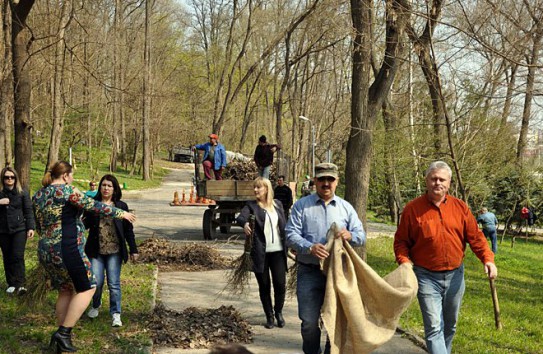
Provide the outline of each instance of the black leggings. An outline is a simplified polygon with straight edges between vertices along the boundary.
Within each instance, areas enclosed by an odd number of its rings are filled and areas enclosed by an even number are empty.
[[[16,288],[24,286],[25,280],[25,264],[24,257],[25,247],[27,240],[26,231],[21,231],[10,234],[0,234],[0,247],[2,251],[6,280],[8,287],[12,286]]]
[[[273,283],[275,304],[273,309],[277,313],[282,311],[285,299],[286,287],[286,266],[285,253],[281,251],[276,252],[266,253],[264,263],[264,269],[263,273],[255,273],[256,278],[259,286],[259,291],[260,299],[262,303],[264,311],[267,315],[273,314],[272,307],[271,292],[270,271]]]

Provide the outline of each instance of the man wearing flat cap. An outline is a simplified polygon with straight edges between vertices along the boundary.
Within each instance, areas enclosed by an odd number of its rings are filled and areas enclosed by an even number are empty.
[[[334,237],[344,239],[354,246],[359,246],[365,244],[366,236],[360,219],[351,204],[335,194],[339,179],[337,165],[330,163],[320,163],[315,168],[315,176],[313,180],[316,187],[316,192],[298,200],[291,209],[291,214],[286,227],[286,245],[297,252],[296,260],[298,264],[297,279],[298,314],[302,322],[301,331],[303,342],[303,352],[307,354],[314,354],[321,353],[320,339],[321,333],[319,325],[320,313],[325,295],[326,278],[320,269],[319,260],[326,259],[329,255],[325,247],[327,231],[335,221],[340,231]],[[324,353],[329,353],[330,345],[327,341]]]
[[[226,151],[224,146],[218,142],[218,134],[209,134],[209,142],[204,143],[195,145],[196,149],[204,151],[203,161],[202,163],[206,180],[210,180],[214,178],[212,178],[211,171],[213,171],[214,176],[216,180],[222,180],[222,172],[225,167],[227,163],[226,156]]]

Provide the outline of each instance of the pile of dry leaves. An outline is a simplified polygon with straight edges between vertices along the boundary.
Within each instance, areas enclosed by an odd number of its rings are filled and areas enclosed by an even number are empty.
[[[181,312],[178,312],[166,309],[161,303],[155,308],[148,326],[152,333],[153,343],[158,346],[162,346],[189,349],[197,349],[210,348],[216,345],[230,343],[251,343],[253,338],[253,333],[249,324],[233,306],[222,306],[217,309],[201,309],[193,307],[188,308]]]
[[[221,256],[218,250],[210,246],[200,243],[182,244],[182,245],[171,242],[163,238],[152,237],[144,241],[138,246],[139,260],[143,262],[157,264],[161,271],[171,271],[175,270],[188,271],[198,271],[220,269],[225,269],[230,266],[231,260]]]

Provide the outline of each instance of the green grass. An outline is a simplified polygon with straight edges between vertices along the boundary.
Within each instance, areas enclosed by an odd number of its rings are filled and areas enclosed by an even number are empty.
[[[103,175],[109,173],[109,157],[110,151],[106,149],[99,150],[93,149],[91,155],[93,166],[92,171],[87,161],[87,152],[85,146],[73,149],[72,153],[74,169],[74,185],[81,190],[84,191],[88,189],[89,183],[93,179],[98,182]],[[166,163],[157,154],[152,171],[153,180],[143,181],[141,174],[137,169],[132,176],[130,170],[124,169],[119,162],[117,170],[113,174],[118,180],[121,186],[126,185],[127,189],[139,190],[157,187],[160,183],[167,170],[161,167]],[[31,166],[30,187],[31,195],[41,188],[41,183],[45,170],[45,162],[47,158],[47,142],[43,140],[37,140],[34,144],[34,154]],[[68,157],[61,154],[60,158],[68,161]]]
[[[123,328],[111,328],[111,318],[107,310],[108,298],[107,286],[105,287],[103,297],[104,306],[98,318],[93,320],[87,318],[84,314],[74,329],[74,345],[79,348],[81,353],[143,353],[146,347],[151,346],[150,334],[146,331],[146,319],[150,313],[153,294],[153,275],[155,266],[146,264],[133,264],[129,262],[123,265],[121,279],[121,285],[123,293]],[[0,269],[0,345],[0,353],[38,353],[47,348],[51,334],[56,330],[54,311],[54,306],[56,299],[56,291],[50,291],[44,303],[34,308],[30,308],[21,303],[16,296],[8,296],[5,292],[6,286],[3,265]],[[25,256],[28,275],[36,265],[36,258],[37,238],[27,243]]]
[[[457,327],[457,332],[453,344],[453,353],[516,353],[520,354],[533,353],[543,353],[541,341],[543,337],[543,329],[540,324],[543,317],[542,295],[543,291],[542,274],[543,254],[542,249],[543,243],[531,239],[527,242],[523,239],[517,240],[512,249],[510,238],[506,238],[499,246],[495,261],[498,268],[498,278],[496,282],[501,314],[500,318],[503,325],[501,332],[495,329],[494,315],[490,288],[481,263],[468,248],[466,252],[465,267],[466,290]],[[391,238],[368,239],[368,262],[382,277],[395,268]],[[409,332],[424,337],[422,319],[416,299],[408,310],[403,314],[400,325]]]

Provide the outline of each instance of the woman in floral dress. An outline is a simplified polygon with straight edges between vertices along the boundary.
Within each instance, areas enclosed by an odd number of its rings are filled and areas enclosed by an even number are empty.
[[[95,291],[96,281],[91,269],[91,264],[84,251],[85,241],[84,232],[85,228],[81,220],[82,210],[92,211],[98,214],[107,215],[117,219],[124,219],[134,223],[135,215],[117,208],[106,205],[87,197],[76,188],[72,186],[73,176],[72,166],[68,163],[63,161],[58,161],[47,171],[42,181],[43,188],[34,195],[33,202],[36,216],[37,230],[40,236],[38,247],[39,260],[46,270],[51,281],[52,287],[58,290],[58,296],[56,304],[56,315],[59,328],[52,336],[50,345],[58,351],[69,352],[77,351],[71,341],[71,331],[86,308]]]

